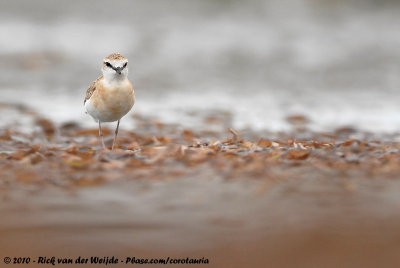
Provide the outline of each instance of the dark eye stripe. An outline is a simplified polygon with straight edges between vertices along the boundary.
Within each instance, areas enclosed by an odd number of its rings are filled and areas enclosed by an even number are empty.
[[[124,69],[126,67],[128,63],[126,62],[123,66]]]
[[[108,62],[106,62],[106,66],[111,67],[112,69],[112,65]]]

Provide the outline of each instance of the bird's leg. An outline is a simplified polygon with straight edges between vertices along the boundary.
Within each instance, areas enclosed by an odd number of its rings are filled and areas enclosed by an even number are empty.
[[[107,150],[106,146],[105,146],[103,134],[101,126],[101,123],[99,119],[99,135],[101,138],[102,143],[104,150]]]
[[[115,132],[114,141],[113,140],[112,150],[114,150],[114,148],[116,141],[118,133],[119,126],[120,122],[120,120],[118,120],[117,125]]]

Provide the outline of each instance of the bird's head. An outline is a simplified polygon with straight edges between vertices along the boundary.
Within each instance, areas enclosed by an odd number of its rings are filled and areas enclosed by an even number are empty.
[[[102,69],[103,75],[105,79],[111,82],[112,81],[117,81],[126,79],[128,74],[128,60],[122,55],[118,53],[115,53],[108,56],[103,60]]]

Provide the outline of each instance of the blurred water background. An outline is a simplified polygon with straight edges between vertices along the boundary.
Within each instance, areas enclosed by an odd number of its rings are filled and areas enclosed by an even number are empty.
[[[397,104],[400,85],[400,4],[396,1],[293,0],[287,1],[274,0],[266,1],[257,0],[241,1],[228,0],[180,1],[107,1],[103,0],[79,1],[22,0],[16,1],[1,0],[0,5],[0,102],[28,104],[57,122],[76,121],[87,126],[96,126],[84,112],[82,99],[90,82],[99,76],[102,58],[113,52],[120,52],[130,59],[130,76],[136,90],[137,100],[134,111],[143,115],[156,117],[165,122],[176,123],[189,127],[197,124],[195,112],[220,111],[233,113],[233,127],[275,131],[286,130],[290,127],[285,120],[288,115],[303,114],[311,119],[311,127],[316,130],[330,130],[343,125],[348,125],[365,130],[381,132],[395,132],[400,126],[400,109]],[[2,121],[15,124],[18,119],[2,114]],[[125,124],[126,129],[134,126]]]

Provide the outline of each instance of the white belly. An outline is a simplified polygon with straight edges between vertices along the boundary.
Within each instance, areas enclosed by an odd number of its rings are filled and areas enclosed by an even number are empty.
[[[100,121],[101,122],[113,122],[119,120],[129,112],[133,105],[134,104],[130,101],[123,101],[118,105],[122,108],[118,110],[118,112],[112,110],[104,109],[97,109],[93,104],[91,100],[92,99],[90,99],[86,101],[85,106],[86,112],[93,117],[96,122]]]

